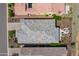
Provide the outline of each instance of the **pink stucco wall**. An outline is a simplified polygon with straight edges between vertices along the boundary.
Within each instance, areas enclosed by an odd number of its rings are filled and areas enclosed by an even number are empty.
[[[39,15],[40,14],[44,14],[52,12],[53,14],[53,12],[56,13],[62,12],[60,13],[64,14],[65,12],[65,5],[63,4],[56,3],[58,4],[54,3],[56,4],[52,3],[33,3],[33,7],[31,8],[29,8],[25,9],[25,4],[23,3],[15,3],[14,12],[15,10],[15,15],[27,15],[28,13],[31,14]]]

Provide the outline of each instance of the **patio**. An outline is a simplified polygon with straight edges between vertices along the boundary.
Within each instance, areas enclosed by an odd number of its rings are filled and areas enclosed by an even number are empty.
[[[64,33],[64,37],[68,40],[70,40],[66,43],[71,42],[72,42],[72,41],[71,37],[72,38],[71,34],[72,36],[72,20],[69,16],[68,19],[66,16],[65,18],[61,19],[63,20],[57,21],[57,26],[59,26],[61,30],[65,31],[64,30],[65,28],[68,29],[68,33]],[[61,36],[61,40],[63,40],[63,36]]]

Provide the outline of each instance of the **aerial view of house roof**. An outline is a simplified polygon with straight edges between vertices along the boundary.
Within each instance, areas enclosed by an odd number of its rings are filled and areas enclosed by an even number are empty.
[[[64,0],[62,2],[59,0],[60,1],[53,0],[56,2],[52,2],[45,0],[45,2],[41,2],[41,0],[38,2],[37,2],[34,0],[34,2],[30,2],[26,0],[26,2],[25,2],[22,0],[22,2],[17,2],[18,0],[14,2],[14,0],[12,2],[12,0],[8,2],[4,1],[6,3],[0,2],[0,56],[79,56],[79,3],[75,0],[74,0],[73,4],[70,0],[70,2],[63,2]],[[4,0],[0,0],[2,1]],[[76,2],[78,3],[75,3]]]
[[[16,31],[16,36],[18,40],[18,43],[30,44],[34,43],[32,44],[38,44],[42,43],[40,44],[53,43],[58,43],[60,39],[60,35],[59,37],[60,33],[59,28],[56,27],[56,23],[54,18],[53,20],[51,16],[53,14],[59,14],[60,15],[65,14],[65,4],[61,3],[63,4],[54,4],[50,3],[52,4],[48,3],[47,4],[41,3],[18,3],[20,4],[16,4],[15,3],[14,10],[16,16],[14,17],[18,18],[16,17],[21,18],[17,16],[22,16],[20,17],[24,16],[27,17],[24,15],[30,15],[31,20],[28,19],[30,18],[26,19],[20,19],[21,29],[17,30]],[[35,18],[38,18],[36,19],[31,18],[34,16],[32,15],[46,15],[49,14],[51,19],[45,19],[47,20],[41,19],[43,17],[41,17],[38,19],[39,16]],[[20,35],[21,34],[23,35]]]
[[[71,55],[72,53],[72,44],[74,48],[74,44],[75,46],[74,40],[72,36],[74,36],[73,33],[74,32],[73,29],[72,24],[73,20],[72,15],[72,4],[60,3],[15,3],[11,4],[7,4],[9,5],[9,10],[8,25],[9,37],[10,41],[9,39],[10,44],[9,42],[10,51],[10,55],[13,55],[13,52],[16,52],[16,50],[19,55],[30,55],[28,54],[33,55],[50,55],[49,53],[51,50],[51,54],[52,55]],[[60,53],[59,54],[55,54],[57,52],[55,51],[60,51]],[[33,52],[36,50],[38,52]],[[40,51],[43,51],[41,54]],[[30,51],[30,52],[27,51],[31,50]],[[52,53],[52,52],[56,52],[54,53]],[[13,46],[13,50],[12,48]],[[62,50],[63,48],[63,52]],[[17,48],[18,47],[20,48]]]

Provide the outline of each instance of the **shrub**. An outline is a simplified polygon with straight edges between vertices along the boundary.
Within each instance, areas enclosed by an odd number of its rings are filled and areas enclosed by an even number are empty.
[[[56,47],[66,47],[66,45],[61,43],[50,43],[49,46]]]
[[[14,48],[13,44],[12,46],[11,44],[10,48]]]
[[[13,11],[14,7],[14,3],[9,3],[8,6],[8,16],[12,17],[13,15],[14,17],[14,12]]]
[[[12,56],[19,56],[19,54],[17,53],[13,53]]]
[[[45,14],[45,16],[50,16],[47,14]]]
[[[14,3],[10,3],[9,2],[8,7],[13,7],[14,5]]]
[[[9,38],[13,38],[14,37],[16,33],[15,34],[15,30],[11,31],[9,31],[8,34]]]
[[[52,15],[53,17],[53,19],[57,20],[61,20],[62,17],[58,15],[54,14]]]
[[[8,12],[8,16],[13,17],[14,15],[14,14],[13,10],[9,9]]]

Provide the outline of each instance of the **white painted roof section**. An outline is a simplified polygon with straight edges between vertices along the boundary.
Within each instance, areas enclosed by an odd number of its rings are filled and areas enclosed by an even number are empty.
[[[55,20],[50,20],[46,19],[46,20],[41,19],[37,20],[39,19],[35,20],[31,19],[32,20],[27,19],[29,20],[22,20],[20,21],[21,25],[21,29],[17,30],[16,31],[16,36],[18,40],[18,43],[24,43],[31,44],[29,43],[33,44],[31,43],[36,44],[41,43],[43,44],[46,43],[44,44],[49,43],[55,42],[55,43],[59,42],[59,28],[56,28],[55,25]]]

